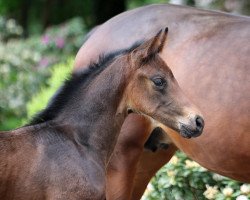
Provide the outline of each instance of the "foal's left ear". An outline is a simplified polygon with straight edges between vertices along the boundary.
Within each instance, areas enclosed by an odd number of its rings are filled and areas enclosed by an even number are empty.
[[[154,55],[162,51],[163,48],[167,37],[168,32],[168,28],[166,27],[158,32],[154,37],[144,42],[138,47],[132,51],[133,57],[134,59],[142,61],[145,61],[152,57]]]

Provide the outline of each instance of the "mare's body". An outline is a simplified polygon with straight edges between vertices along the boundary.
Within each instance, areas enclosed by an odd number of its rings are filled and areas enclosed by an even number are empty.
[[[135,41],[149,38],[160,28],[166,26],[170,28],[169,39],[169,45],[165,46],[161,54],[162,59],[168,62],[182,88],[186,93],[204,113],[206,122],[205,133],[197,139],[187,140],[180,137],[171,130],[167,131],[175,145],[200,164],[213,171],[243,182],[250,182],[250,112],[250,45],[250,18],[245,16],[237,16],[220,12],[202,10],[183,6],[163,5],[151,5],[123,13],[113,18],[97,28],[88,39],[77,54],[75,62],[75,70],[78,70],[91,60],[94,60],[99,53],[112,51],[119,48],[128,46]],[[152,175],[165,163],[170,159],[175,150],[154,153],[155,162],[151,162],[153,153],[144,152],[141,159],[139,160],[134,193],[135,199],[139,199]],[[133,122],[126,127],[122,127],[122,131],[137,129],[136,117]]]
[[[105,178],[106,168],[109,161],[122,125],[127,115],[129,110],[146,116],[156,123],[167,125],[178,131],[183,137],[195,137],[201,134],[204,125],[203,120],[195,107],[191,105],[181,91],[171,71],[158,55],[164,44],[167,34],[167,28],[149,40],[128,50],[109,55],[101,62],[91,65],[83,72],[71,74],[72,76],[56,94],[46,108],[33,119],[30,125],[13,131],[0,133],[0,194],[1,200],[62,199],[71,199],[98,200],[105,199]]]

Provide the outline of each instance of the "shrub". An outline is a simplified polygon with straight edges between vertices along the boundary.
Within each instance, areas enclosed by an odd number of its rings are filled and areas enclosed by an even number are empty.
[[[22,35],[23,31],[22,27],[19,25],[17,23],[14,19],[7,19],[1,16],[0,17],[0,41],[5,41],[5,42],[9,40],[9,39],[16,38],[20,37]]]
[[[247,200],[250,196],[250,184],[245,184],[241,183],[211,172],[202,167],[197,163],[189,159],[185,154],[181,152],[177,152],[175,156],[171,159],[169,163],[159,170],[156,175],[151,181],[145,193],[144,198],[146,200],[157,200],[161,199],[168,200],[192,200],[196,199],[201,200],[205,199],[226,200]]]
[[[46,69],[34,67],[39,60],[41,55],[37,52],[35,52],[28,48],[25,43],[15,42],[11,42],[4,45],[0,43],[0,96],[0,130],[8,130],[17,126],[21,125],[21,118],[26,115],[25,105],[26,103],[48,76]]]
[[[74,53],[80,48],[83,42],[84,37],[85,27],[83,21],[79,18],[74,18],[62,24],[48,28],[45,32],[42,37],[42,43],[45,48],[46,51],[50,53],[53,52],[69,54]]]
[[[42,55],[37,63],[37,67],[42,67],[42,68],[50,66],[56,63],[64,61],[70,56],[75,55],[83,43],[84,37],[86,31],[85,26],[81,18],[74,18],[69,20],[62,24],[55,26],[50,27],[45,31],[43,35],[29,38],[25,42],[29,48],[36,52],[40,53]]]
[[[0,96],[1,94],[0,103],[0,130],[8,130],[16,127],[22,125],[22,119],[26,117],[26,104],[37,91],[39,91],[39,88],[46,84],[46,81],[50,74],[50,70],[46,69],[56,63],[65,61],[70,56],[75,55],[78,49],[79,49],[83,42],[85,29],[82,20],[78,18],[74,18],[61,25],[51,27],[45,32],[43,36],[34,36],[25,40],[21,39],[13,39],[6,42],[0,42]],[[45,41],[45,36],[51,39]],[[0,28],[0,35],[2,34],[2,30]]]

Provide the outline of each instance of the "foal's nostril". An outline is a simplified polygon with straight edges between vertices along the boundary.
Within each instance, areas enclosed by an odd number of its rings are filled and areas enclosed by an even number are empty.
[[[197,115],[192,119],[192,121],[190,125],[188,125],[182,124],[180,130],[181,135],[186,138],[197,137],[201,135],[203,131],[204,126],[204,122],[203,118]]]
[[[198,130],[202,130],[204,126],[204,122],[203,118],[202,118],[199,116],[197,116],[196,119],[196,125]]]

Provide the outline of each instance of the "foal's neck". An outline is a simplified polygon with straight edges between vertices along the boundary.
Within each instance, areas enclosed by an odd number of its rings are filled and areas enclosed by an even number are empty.
[[[107,164],[115,145],[119,132],[127,114],[126,107],[120,109],[120,104],[126,84],[125,82],[127,73],[126,67],[119,65],[115,60],[114,62],[91,80],[87,86],[80,86],[76,90],[77,96],[72,98],[68,104],[58,117],[56,120],[63,124],[68,124],[76,130],[75,139],[82,145],[90,151],[96,154],[104,164]]]

